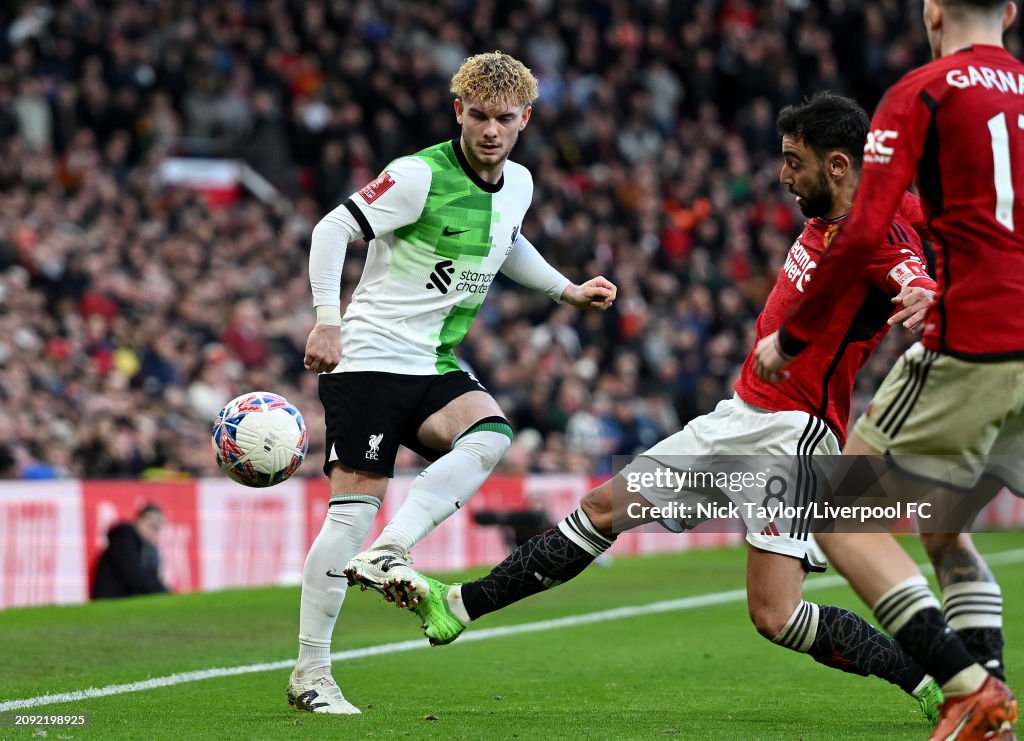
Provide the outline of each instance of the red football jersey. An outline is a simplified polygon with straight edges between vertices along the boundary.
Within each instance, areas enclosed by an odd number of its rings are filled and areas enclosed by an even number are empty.
[[[735,390],[745,402],[773,411],[806,411],[824,420],[843,444],[846,437],[853,388],[856,374],[889,329],[886,321],[898,308],[890,301],[904,285],[921,286],[934,291],[935,283],[927,274],[921,241],[908,220],[897,214],[884,238],[881,247],[871,251],[869,267],[859,281],[849,281],[832,294],[834,314],[825,334],[787,366],[788,378],[776,384],[761,381],[754,370],[753,353],[748,354]],[[804,295],[823,253],[846,217],[832,222],[817,218],[810,219],[791,249],[755,326],[758,340],[778,329],[789,309]],[[915,196],[907,194],[906,212],[910,215],[918,208]]]
[[[793,309],[779,335],[783,350],[792,354],[820,335],[827,341],[833,296],[873,258],[871,254],[884,235],[906,185],[915,178],[927,211],[936,254],[936,275],[941,295],[929,312],[923,343],[930,349],[970,360],[981,361],[1024,357],[1024,86],[1024,65],[1001,47],[977,45],[940,58],[908,74],[889,90],[875,114],[865,150],[862,178],[848,221],[817,272],[813,287]]]

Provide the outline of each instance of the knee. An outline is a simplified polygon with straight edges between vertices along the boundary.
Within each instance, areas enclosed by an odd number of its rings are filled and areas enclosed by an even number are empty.
[[[502,417],[495,416],[480,420],[464,432],[453,444],[453,449],[463,450],[477,458],[484,470],[492,470],[498,463],[510,446],[513,438],[513,430],[508,421]]]
[[[613,528],[612,523],[612,503],[604,491],[602,486],[585,494],[579,506],[587,516],[592,524],[602,535],[611,536]]]
[[[761,598],[757,595],[748,595],[748,610],[751,621],[759,634],[769,640],[773,640],[782,632],[798,605],[792,605],[783,600],[767,598]]]
[[[389,478],[381,474],[357,470],[346,466],[338,461],[334,461],[329,464],[328,475],[332,500],[338,497],[347,497],[353,492],[358,492],[362,496],[369,496],[380,502],[384,499],[387,489]]]

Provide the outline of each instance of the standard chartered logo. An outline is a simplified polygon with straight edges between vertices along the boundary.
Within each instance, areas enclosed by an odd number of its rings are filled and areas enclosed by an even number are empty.
[[[444,260],[435,264],[434,268],[425,287],[429,289],[437,289],[443,294],[447,294],[452,280],[452,276],[454,272],[453,262],[450,260]]]
[[[459,282],[454,289],[461,292],[474,294],[486,292],[495,276],[495,272],[485,273],[469,270],[464,270],[458,275]]]
[[[488,289],[496,274],[492,272],[487,273],[470,270],[463,270],[458,276],[458,283],[453,287],[456,291],[469,294],[485,293]],[[425,288],[435,289],[444,295],[448,293],[454,278],[455,269],[451,260],[444,260],[435,264]]]

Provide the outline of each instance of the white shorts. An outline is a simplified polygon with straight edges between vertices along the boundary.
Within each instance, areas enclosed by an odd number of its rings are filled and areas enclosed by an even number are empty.
[[[823,571],[828,563],[811,535],[809,517],[765,516],[764,509],[783,502],[788,505],[808,504],[817,493],[819,476],[808,460],[815,455],[840,455],[839,441],[821,419],[801,411],[771,412],[749,404],[735,396],[719,403],[713,412],[693,420],[681,430],[638,456],[622,470],[621,476],[638,483],[638,493],[655,507],[674,505],[690,513],[698,513],[698,506],[726,498],[733,503],[747,530],[746,540],[757,548],[803,560],[807,570]],[[788,470],[773,472],[767,486],[754,485],[719,488],[713,492],[680,490],[669,478],[649,475],[658,471],[714,471],[736,477],[747,473],[764,481],[765,466],[769,461],[772,469],[789,466]],[[695,514],[672,521],[663,520],[664,526],[679,532],[691,529],[710,518]],[[652,480],[664,483],[647,486]]]

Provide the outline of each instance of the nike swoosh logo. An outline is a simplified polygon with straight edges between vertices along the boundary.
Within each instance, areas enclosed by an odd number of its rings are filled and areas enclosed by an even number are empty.
[[[346,574],[341,574],[333,573],[333,570],[329,570],[325,573],[328,577],[337,578],[347,578]]]
[[[445,226],[442,231],[443,236],[449,237],[468,232],[470,229],[455,230],[449,229],[451,227]]]

